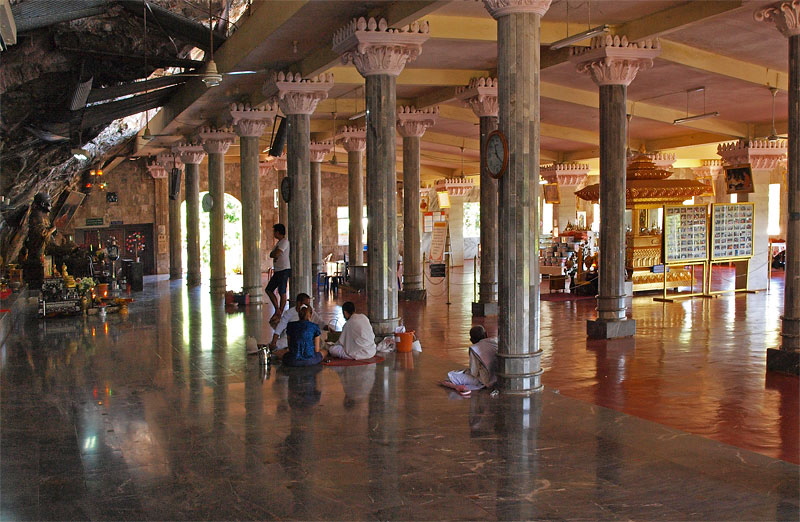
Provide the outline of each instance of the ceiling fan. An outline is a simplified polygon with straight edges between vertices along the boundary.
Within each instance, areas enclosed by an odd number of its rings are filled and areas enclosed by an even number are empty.
[[[220,72],[214,58],[213,22],[214,16],[212,11],[211,0],[209,0],[208,11],[209,19],[210,58],[206,65],[205,71],[197,73],[193,72],[189,73],[178,73],[177,76],[199,77],[204,84],[208,88],[219,86],[222,82],[224,76],[229,76],[255,74],[264,73],[268,69],[234,71],[226,72]]]
[[[775,123],[775,99],[778,92],[778,87],[768,86],[772,96],[772,108],[771,127],[771,131],[770,135],[765,138],[769,141],[775,141],[788,139],[788,136],[782,136],[778,135],[776,130]]]

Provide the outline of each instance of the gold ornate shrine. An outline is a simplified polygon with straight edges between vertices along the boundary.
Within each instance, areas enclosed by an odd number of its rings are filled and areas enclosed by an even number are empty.
[[[662,265],[662,233],[659,210],[665,205],[680,205],[683,201],[705,193],[708,187],[695,180],[682,179],[670,180],[672,172],[659,168],[647,154],[640,153],[628,165],[626,176],[626,207],[631,213],[626,242],[626,268],[632,273],[633,291],[660,290],[664,288],[664,274],[653,268]],[[667,275],[667,287],[690,286],[692,278],[690,271],[672,267]],[[599,184],[594,184],[575,193],[579,198],[595,203],[599,201]]]

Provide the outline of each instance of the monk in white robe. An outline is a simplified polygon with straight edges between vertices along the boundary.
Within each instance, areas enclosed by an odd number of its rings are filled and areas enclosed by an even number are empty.
[[[367,315],[355,313],[355,305],[351,302],[345,302],[342,306],[342,311],[346,321],[338,341],[329,350],[330,356],[344,359],[363,360],[373,358],[376,354],[375,335]]]

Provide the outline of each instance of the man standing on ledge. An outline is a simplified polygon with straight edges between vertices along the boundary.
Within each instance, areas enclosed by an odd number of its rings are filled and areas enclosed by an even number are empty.
[[[278,223],[273,226],[273,235],[277,242],[269,255],[273,260],[274,273],[266,288],[266,293],[276,311],[270,320],[270,324],[274,326],[279,321],[287,302],[287,291],[288,281],[291,275],[291,270],[289,256],[289,250],[290,246],[286,236],[286,230],[283,224]],[[278,290],[279,298],[274,295],[275,290]]]

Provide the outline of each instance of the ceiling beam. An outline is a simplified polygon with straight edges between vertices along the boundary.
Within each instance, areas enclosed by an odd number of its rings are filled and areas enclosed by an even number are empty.
[[[733,58],[672,41],[661,39],[662,50],[658,58],[699,70],[712,73],[763,86],[775,86],[784,91],[788,91],[788,73],[767,67]]]
[[[718,0],[710,1],[688,2],[653,13],[644,16],[612,27],[612,34],[623,35],[627,36],[630,41],[635,41],[663,36],[675,31],[695,25],[712,17],[731,12],[742,7],[744,3],[742,0]]]
[[[597,91],[588,91],[546,82],[540,82],[540,94],[541,98],[547,98],[592,108],[599,108],[599,97]],[[647,103],[628,101],[628,112],[634,116],[670,124],[676,119],[686,116],[684,111],[669,108]],[[737,137],[748,136],[747,125],[714,118],[687,123],[684,126],[718,134]]]

